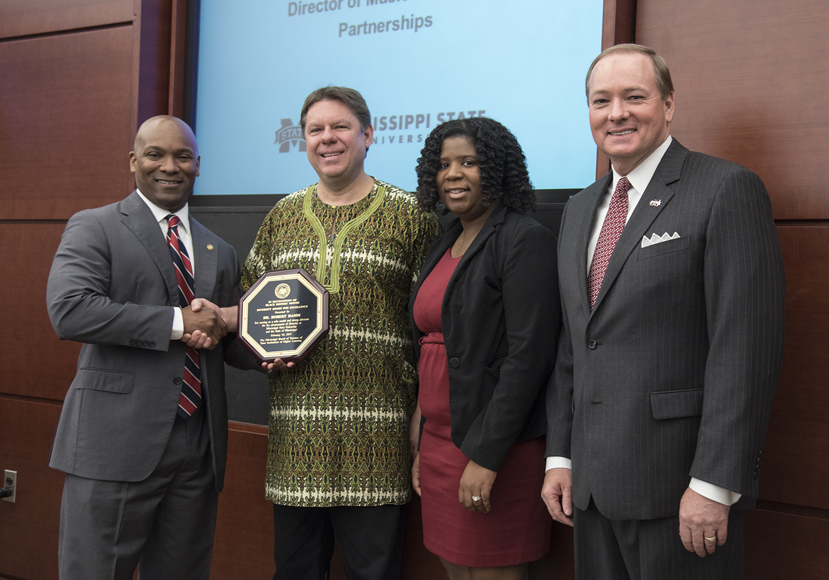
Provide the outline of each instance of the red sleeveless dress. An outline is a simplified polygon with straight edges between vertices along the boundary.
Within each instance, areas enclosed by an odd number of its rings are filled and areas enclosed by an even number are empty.
[[[414,322],[425,335],[420,341],[419,378],[420,385],[419,398],[422,413],[426,420],[421,438],[419,460],[424,543],[428,550],[452,563],[472,567],[510,566],[539,559],[548,551],[552,521],[540,497],[545,465],[545,442],[543,437],[513,445],[498,474],[491,492],[491,512],[468,512],[458,500],[459,481],[469,460],[451,441],[448,368],[447,355],[441,330],[441,306],[447,285],[460,259],[451,257],[450,248],[421,285],[414,306]]]

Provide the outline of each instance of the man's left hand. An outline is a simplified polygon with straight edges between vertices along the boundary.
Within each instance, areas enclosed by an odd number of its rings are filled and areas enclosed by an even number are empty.
[[[727,526],[730,507],[707,498],[688,488],[682,497],[679,514],[679,531],[682,542],[688,552],[694,552],[701,557],[714,553],[716,547],[724,545],[727,539]]]

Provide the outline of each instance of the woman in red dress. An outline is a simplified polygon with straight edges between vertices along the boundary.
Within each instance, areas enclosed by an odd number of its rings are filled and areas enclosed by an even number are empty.
[[[419,348],[419,376],[420,445],[413,468],[415,490],[421,497],[425,546],[440,557],[450,579],[526,579],[528,564],[548,551],[551,521],[539,494],[544,478],[545,387],[553,366],[560,321],[554,235],[525,214],[536,206],[522,150],[511,132],[491,118],[473,118],[440,124],[428,137],[418,163],[418,198],[423,211],[434,211],[439,201],[457,218],[434,244],[418,281],[411,306],[415,338]]]

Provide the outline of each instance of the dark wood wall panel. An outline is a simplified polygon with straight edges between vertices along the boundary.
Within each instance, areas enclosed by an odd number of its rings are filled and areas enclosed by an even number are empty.
[[[48,467],[48,459],[61,408],[60,404],[21,400],[0,395],[0,470],[17,470],[18,476],[16,503],[0,502],[0,575],[29,580],[45,580],[58,578],[57,561],[60,501],[64,474]]]
[[[829,17],[829,3],[824,0],[736,0],[729,2],[718,0],[639,0],[637,4],[636,41],[654,48],[665,57],[671,69],[676,91],[676,109],[672,132],[687,147],[734,161],[752,169],[763,178],[771,195],[776,219],[829,219],[829,201],[823,160],[829,158],[829,114],[824,104],[829,84],[829,35],[825,32]]]
[[[135,0],[4,0],[0,4],[0,38],[6,38],[60,31],[133,21]]]
[[[0,262],[0,280],[17,282],[0,284],[0,303],[7,304],[7,326],[3,347],[0,351],[0,393],[58,400],[62,400],[74,374],[80,345],[76,343],[59,341],[50,324],[46,310],[46,283],[53,256],[58,246],[65,224],[61,222],[43,223],[34,222],[0,223],[0,246],[3,258]]]
[[[267,428],[239,423],[231,423],[229,432],[227,469],[224,488],[220,495],[210,580],[233,580],[241,578],[270,578],[273,574],[273,542],[272,503],[265,499],[265,464],[267,453]]]
[[[603,13],[602,50],[616,44],[634,42],[635,38],[636,19],[636,0],[604,0]]]
[[[824,290],[829,279],[829,201],[823,167],[829,152],[829,142],[823,137],[829,127],[829,114],[821,104],[829,86],[829,72],[824,55],[829,54],[829,37],[824,31],[829,18],[829,4],[822,0],[794,0],[784,3],[771,0],[720,2],[713,0],[637,0],[636,41],[651,46],[666,58],[671,68],[676,91],[676,111],[671,132],[688,147],[732,160],[756,171],[768,186],[782,246],[787,277],[784,363],[763,458],[760,492],[764,508],[747,513],[746,577],[754,579],[800,578],[826,578],[829,567],[825,546],[829,540],[828,502],[825,491],[829,472],[829,392],[826,379],[829,374],[828,340],[829,297]],[[814,517],[796,516],[787,512],[810,514]]]
[[[760,492],[763,499],[829,510],[829,498],[826,493],[829,474],[829,354],[829,272],[829,225],[778,226],[786,270],[786,336],[782,376],[775,399],[771,424],[764,452]]]
[[[0,84],[0,108],[4,113],[0,132],[0,219],[66,219],[81,209],[98,206],[123,198],[133,186],[128,160],[132,137],[130,115],[133,91],[133,33],[131,25],[113,28],[0,43],[0,69],[4,78]]]
[[[81,209],[103,205],[124,198],[134,186],[128,163],[139,110],[146,116],[168,112],[171,10],[168,0],[7,0],[0,3],[0,175],[0,280],[0,299],[10,306],[8,337],[0,354],[0,457],[0,469],[18,470],[18,503],[0,503],[0,576],[32,580],[49,580],[57,577],[58,526],[63,473],[48,468],[48,457],[65,392],[73,376],[80,344],[59,341],[52,330],[44,307],[47,275],[67,218]],[[149,20],[136,24],[144,7]]]
[[[746,558],[746,567],[745,578],[751,580],[826,580],[829,569],[829,520],[756,509],[746,513],[746,552],[751,556]]]
[[[171,55],[173,4],[181,4],[181,0],[144,0],[140,5],[140,20],[136,32],[135,54],[139,57],[139,63],[135,71],[136,86],[140,89],[141,98],[135,102],[137,109],[131,114],[135,122],[132,132],[134,134],[139,124],[155,115],[172,113],[172,104],[168,102],[170,95],[170,74],[172,62]]]

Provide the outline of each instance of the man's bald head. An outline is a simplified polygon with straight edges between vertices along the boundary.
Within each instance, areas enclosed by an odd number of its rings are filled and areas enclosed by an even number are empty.
[[[198,147],[195,135],[189,125],[182,120],[174,116],[168,115],[159,115],[150,118],[143,122],[139,128],[134,141],[134,150],[139,149],[140,145],[146,141],[146,136],[152,133],[158,125],[166,123],[172,123],[178,126],[190,141],[193,149],[198,157]]]

